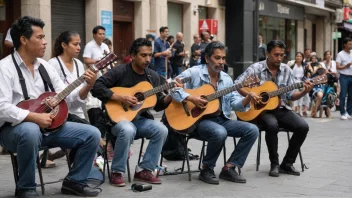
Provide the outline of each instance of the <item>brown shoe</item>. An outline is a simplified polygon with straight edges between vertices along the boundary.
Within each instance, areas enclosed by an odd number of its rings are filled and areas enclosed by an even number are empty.
[[[152,172],[148,170],[144,169],[143,171],[136,173],[138,172],[135,172],[134,179],[136,181],[140,181],[149,183],[154,184],[160,184],[162,183],[160,179],[154,176]]]
[[[111,185],[119,187],[124,187],[125,185],[125,183],[122,173],[112,173],[111,176]]]

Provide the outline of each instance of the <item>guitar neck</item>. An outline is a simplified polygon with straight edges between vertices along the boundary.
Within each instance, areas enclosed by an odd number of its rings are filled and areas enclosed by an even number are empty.
[[[221,90],[207,96],[206,97],[208,101],[211,101],[223,96],[234,91],[244,87],[242,83],[237,83],[239,84],[236,84],[232,86]]]
[[[293,84],[292,85],[281,88],[275,91],[269,93],[269,97],[273,97],[278,96],[293,90],[296,89],[302,88],[304,86],[304,82],[301,82]]]
[[[157,87],[143,93],[145,97],[148,97],[158,93],[175,87],[175,83],[173,82],[169,83],[168,83]],[[182,84],[187,82],[191,80],[191,78],[190,77],[186,77],[181,80]]]
[[[82,75],[73,82],[67,86],[64,90],[57,94],[56,97],[59,101],[57,102],[60,102],[66,98],[71,92],[81,85],[84,81],[84,76]]]

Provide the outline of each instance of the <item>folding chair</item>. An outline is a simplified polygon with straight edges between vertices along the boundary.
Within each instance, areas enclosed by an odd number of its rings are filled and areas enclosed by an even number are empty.
[[[64,181],[62,179],[55,181],[48,182],[44,182],[43,179],[41,167],[42,163],[45,166],[46,157],[44,157],[48,155],[44,154],[43,153],[43,158],[41,163],[40,161],[39,152],[38,153],[36,161],[40,181],[40,185],[37,185],[38,188],[40,186],[42,191],[42,195],[45,195],[45,187],[43,187],[47,184],[51,184],[60,182]],[[15,193],[15,197],[18,194],[17,183],[19,179],[19,173],[17,159],[17,153],[14,153],[9,151],[9,152],[11,159],[13,170],[14,178],[16,186]],[[39,151],[43,151],[46,152],[49,150],[49,147],[41,147],[40,146]],[[69,158],[68,154],[66,152],[66,156],[68,164],[69,169],[70,169],[70,165]]]
[[[262,128],[264,127],[258,127],[259,129],[258,145],[257,152],[256,167],[256,171],[260,170],[259,169],[260,161],[261,145],[261,135],[262,131],[266,131]],[[301,150],[299,150],[299,155],[301,164],[302,172],[304,172],[304,169],[308,169],[308,167],[304,164],[303,159],[301,152]],[[290,133],[289,135],[290,131],[287,129],[285,128],[281,128],[280,127],[279,132],[286,132],[287,134],[288,143],[290,140]]]

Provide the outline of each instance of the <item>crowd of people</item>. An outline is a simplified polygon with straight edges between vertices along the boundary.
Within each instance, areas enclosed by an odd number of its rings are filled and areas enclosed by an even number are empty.
[[[230,119],[231,111],[248,111],[251,103],[260,104],[261,96],[243,88],[221,96],[217,117],[204,117],[194,125],[193,134],[207,141],[207,151],[202,161],[202,169],[198,178],[205,183],[214,184],[221,183],[213,171],[227,136],[240,138],[231,155],[219,174],[219,179],[240,183],[247,183],[246,179],[239,171],[244,165],[248,155],[259,134],[258,124],[266,130],[266,140],[271,164],[268,176],[277,177],[281,174],[300,175],[293,165],[310,128],[307,123],[301,116],[300,111],[303,107],[303,116],[307,115],[308,109],[312,108],[312,116],[316,117],[317,108],[323,104],[328,85],[314,86],[308,79],[316,75],[331,75],[334,79],[339,76],[341,119],[349,119],[352,114],[352,77],[351,60],[352,39],[345,38],[344,49],[337,55],[336,62],[332,60],[331,51],[326,51],[321,62],[308,48],[302,53],[298,52],[295,59],[289,65],[282,63],[286,47],[282,41],[272,40],[266,45],[261,42],[260,47],[265,47],[265,59],[252,65],[234,81],[225,71],[227,54],[225,45],[218,41],[212,41],[212,36],[206,31],[193,36],[194,42],[188,55],[183,42],[183,35],[180,31],[173,37],[168,35],[168,27],[160,27],[160,35],[157,39],[152,35],[135,39],[123,64],[100,71],[89,69],[112,51],[112,43],[105,38],[105,28],[97,25],[92,31],[93,38],[85,47],[83,54],[83,62],[77,58],[81,50],[80,46],[81,40],[80,35],[74,31],[64,31],[56,39],[51,59],[47,61],[42,59],[46,49],[44,22],[40,19],[24,16],[15,21],[10,30],[10,41],[14,48],[13,53],[0,61],[0,143],[3,148],[12,153],[17,153],[19,176],[16,187],[20,198],[37,198],[35,175],[36,160],[40,146],[59,147],[64,150],[69,149],[72,156],[72,166],[62,184],[61,193],[91,197],[99,195],[101,190],[87,186],[87,179],[92,169],[93,160],[97,155],[101,140],[108,133],[114,136],[115,145],[111,165],[111,185],[121,187],[126,185],[124,179],[126,163],[129,155],[129,148],[136,137],[150,139],[142,160],[135,168],[134,180],[157,184],[162,184],[160,178],[153,174],[163,146],[168,136],[168,128],[161,122],[154,120],[150,111],[145,111],[138,115],[131,121],[124,120],[114,123],[109,120],[104,110],[104,105],[109,101],[114,101],[129,107],[137,107],[140,99],[133,95],[113,92],[111,88],[118,87],[131,88],[141,82],[148,82],[154,87],[164,84],[165,78],[174,78],[175,87],[167,92],[157,92],[155,111],[164,111],[172,100],[179,102],[189,101],[201,109],[205,109],[209,101],[198,95],[190,95],[185,88],[196,89],[208,83],[216,90],[223,90],[243,81],[247,76],[257,76],[261,83],[272,81],[281,86],[291,86],[297,82],[303,82],[304,86],[301,90],[292,90],[282,95],[279,108],[267,111],[251,122]],[[66,96],[68,112],[67,121],[53,133],[42,132],[55,122],[55,111],[58,103],[56,96],[45,100],[46,111],[32,111],[20,108],[16,105],[21,101],[38,98],[42,93],[49,91],[59,93],[84,76],[84,82]],[[290,141],[286,154],[280,163],[278,152],[278,138],[279,126],[287,128],[294,133]],[[53,160],[64,155],[62,150],[48,158]],[[185,78],[192,79],[184,84],[179,80]],[[185,65],[185,59],[189,55],[189,67]],[[311,107],[309,100],[315,100],[315,106]],[[344,107],[347,94],[347,113]],[[85,105],[89,116],[85,118]],[[335,81],[331,85],[335,91]],[[297,113],[291,110],[292,105]],[[329,109],[326,116],[330,116]]]

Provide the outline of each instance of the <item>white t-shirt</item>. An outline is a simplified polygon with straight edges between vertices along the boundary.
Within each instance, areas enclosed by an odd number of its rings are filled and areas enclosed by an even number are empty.
[[[301,80],[304,76],[304,70],[303,66],[298,66],[296,63],[293,68],[293,73],[295,82],[299,82],[303,81]]]
[[[336,73],[337,72],[336,63],[334,60],[331,60],[330,63],[330,65],[325,65],[325,63],[323,62],[320,63],[323,67],[329,70],[330,68],[330,71]]]
[[[339,52],[336,58],[336,62],[341,64],[341,66],[343,66],[351,62],[352,62],[352,52],[348,53],[343,50]],[[340,74],[352,76],[352,70],[351,65],[350,67],[342,70],[339,70],[339,72]]]
[[[87,43],[84,50],[83,55],[84,58],[91,58],[97,60],[98,60],[104,57],[104,52],[105,50],[108,54],[110,51],[108,47],[105,43],[103,43],[99,46],[93,38],[93,40]],[[88,97],[88,101],[86,105],[87,109],[88,110],[92,108],[101,108],[102,104],[100,100],[96,98],[93,97],[89,91]],[[99,78],[101,76],[101,72],[98,72],[97,74],[97,78]]]
[[[54,57],[48,61],[55,69],[59,75],[60,79],[63,81],[66,86],[73,82],[77,79],[77,71],[76,66],[73,60],[72,59],[73,65],[73,70],[71,73],[59,56],[59,59],[62,65],[64,71],[66,75],[66,79],[60,67],[60,65],[56,57]],[[83,119],[85,119],[83,108],[84,104],[81,104],[81,106],[70,106],[69,104],[69,113],[74,114],[78,116]],[[84,68],[83,64],[80,60],[76,59],[74,60],[77,62],[78,70],[78,76],[80,76],[84,74]],[[75,90],[79,91],[86,83],[82,83],[80,86],[75,89]]]
[[[5,40],[10,42],[13,43],[13,42],[10,32],[11,28],[9,28],[6,35]]]

